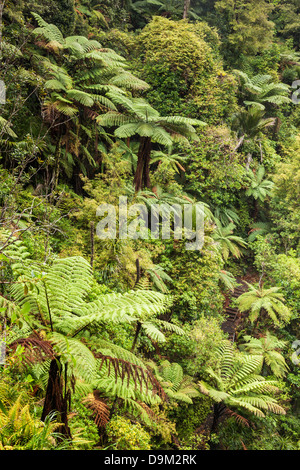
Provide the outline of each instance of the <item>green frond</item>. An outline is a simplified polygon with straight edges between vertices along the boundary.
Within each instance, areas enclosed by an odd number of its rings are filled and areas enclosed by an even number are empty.
[[[69,99],[74,100],[87,107],[92,107],[94,104],[94,100],[90,94],[80,90],[74,89],[66,91],[66,95]]]
[[[161,343],[166,342],[166,340],[165,336],[153,323],[149,322],[143,322],[142,325],[143,330],[145,331],[146,335],[150,337],[153,341]]]
[[[135,90],[139,90],[143,91],[148,89],[150,86],[144,81],[140,79],[139,79],[129,72],[128,71],[124,71],[109,80],[109,84],[112,84],[118,87],[128,89]]]
[[[41,36],[45,38],[48,42],[49,43],[54,43],[58,48],[62,48],[64,43],[64,38],[61,32],[58,28],[58,27],[53,24],[49,24],[44,21],[41,17],[41,16],[35,13],[31,13],[36,20],[40,26],[36,28],[32,31],[35,36]]]
[[[75,338],[70,338],[54,332],[48,339],[54,344],[54,349],[59,357],[63,357],[64,361],[68,363],[68,366],[75,376],[89,383],[93,382],[97,375],[97,363],[96,359],[88,347],[79,340]]]
[[[1,116],[0,117],[0,134],[6,134],[11,137],[16,138],[18,138],[17,137],[16,133],[12,130],[12,124]]]

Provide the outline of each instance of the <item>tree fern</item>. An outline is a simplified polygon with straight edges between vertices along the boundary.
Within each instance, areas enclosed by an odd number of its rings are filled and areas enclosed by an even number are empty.
[[[138,153],[138,159],[134,181],[136,191],[140,190],[144,187],[150,187],[149,173],[150,157],[152,146],[152,141],[168,147],[172,145],[173,141],[184,140],[187,144],[189,140],[198,139],[194,126],[202,126],[206,124],[202,121],[179,116],[174,116],[162,117],[146,100],[139,98],[130,98],[116,92],[108,92],[107,95],[114,103],[125,109],[125,113],[114,113],[110,112],[99,116],[97,120],[101,126],[114,127],[118,126],[114,131],[116,137],[121,138],[127,138],[136,135],[141,137]]]
[[[279,106],[285,103],[290,103],[289,92],[290,87],[286,84],[279,82],[275,83],[272,76],[268,74],[259,74],[250,78],[246,73],[238,70],[233,71],[237,76],[239,78],[241,90],[244,100],[244,104],[249,106],[253,105],[263,110],[269,105],[275,105]]]
[[[284,302],[285,300],[283,295],[278,287],[265,288],[256,286],[248,283],[249,290],[237,298],[238,309],[243,312],[249,311],[249,318],[251,323],[257,322],[262,314],[270,317],[275,326],[279,326],[290,321],[291,313],[289,309]]]
[[[29,364],[40,361],[51,359],[49,373],[49,377],[42,419],[61,402],[62,408],[60,412],[68,434],[67,417],[67,405],[70,389],[63,392],[63,383],[69,382],[77,394],[92,392],[93,388],[97,387],[109,397],[118,397],[150,404],[159,402],[164,396],[164,392],[158,381],[142,362],[132,354],[119,347],[99,342],[94,353],[81,341],[81,332],[88,328],[95,334],[99,325],[104,326],[107,322],[118,323],[123,322],[128,323],[162,313],[171,305],[171,298],[158,292],[147,291],[130,291],[124,294],[115,293],[102,295],[90,303],[86,300],[92,285],[92,271],[89,263],[81,257],[55,259],[49,267],[45,265],[32,277],[31,266],[26,268],[11,289],[11,295],[17,310],[27,304],[30,330],[34,329],[35,333],[23,338],[19,336],[12,344],[21,344],[26,350],[25,356]],[[39,336],[38,330],[42,330],[46,336],[45,340]],[[30,272],[30,286],[27,285]],[[26,332],[22,328],[21,333]]]
[[[284,341],[279,340],[276,336],[267,331],[265,335],[259,338],[255,338],[248,335],[244,336],[245,343],[241,345],[241,349],[251,354],[261,355],[263,358],[266,365],[271,371],[274,375],[280,378],[284,377],[288,373],[289,368],[280,350],[286,347],[287,343]]]
[[[97,167],[93,154],[95,148],[94,141],[99,138],[99,133],[94,124],[95,117],[104,112],[117,109],[114,97],[108,96],[109,92],[118,92],[118,96],[122,96],[123,90],[146,90],[148,85],[126,70],[127,66],[125,59],[114,51],[107,48],[103,48],[97,40],[87,38],[83,36],[74,36],[64,37],[55,25],[49,24],[38,15],[33,14],[39,25],[32,33],[38,38],[43,38],[43,41],[37,41],[37,46],[46,48],[54,57],[45,59],[38,55],[35,59],[35,65],[41,77],[45,78],[44,89],[47,93],[42,105],[44,121],[51,125],[55,122],[65,136],[66,153],[78,159],[77,163],[86,175],[85,166]],[[81,137],[81,126],[87,126],[87,117],[93,133],[87,144],[81,139],[80,159],[78,154],[74,155],[71,146],[67,145],[73,128],[76,127],[76,133]],[[68,176],[72,175],[74,164],[72,158],[65,158],[64,162],[60,164],[63,152],[59,152],[56,158],[54,182],[56,183],[60,165],[65,168]],[[84,68],[80,67],[84,61]]]
[[[180,402],[184,402],[190,404],[194,403],[192,399],[199,396],[199,393],[194,382],[193,382],[192,378],[187,375],[184,375],[183,370],[180,364],[175,363],[171,363],[165,359],[159,366],[154,366],[154,370],[159,380],[170,400],[174,400]]]
[[[278,414],[285,414],[284,408],[280,406],[273,395],[279,391],[279,381],[269,380],[259,374],[262,364],[262,360],[261,356],[255,355],[236,355],[233,348],[232,343],[226,342],[216,351],[222,360],[215,370],[210,367],[205,369],[207,379],[198,382],[200,392],[212,398],[216,403],[221,404],[225,407],[232,407],[243,408],[252,413],[258,416],[265,417],[265,411],[272,412]],[[215,406],[215,412],[214,427],[217,425],[220,411],[220,406]]]

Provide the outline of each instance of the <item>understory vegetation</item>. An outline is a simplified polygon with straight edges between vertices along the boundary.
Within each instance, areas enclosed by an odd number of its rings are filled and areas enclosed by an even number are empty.
[[[295,0],[51,0],[0,0],[0,450],[300,450],[300,322],[300,110],[298,94],[300,79],[300,3]],[[172,215],[170,237],[155,237],[141,229],[137,237],[123,237],[118,223],[114,237],[99,237],[99,223],[112,205],[121,218],[120,198],[125,198],[131,225],[141,204],[149,217],[153,210],[190,207],[194,224],[198,206],[203,209],[204,233],[201,249],[189,249],[188,234],[176,237],[176,214]],[[109,203],[104,213],[98,209]]]

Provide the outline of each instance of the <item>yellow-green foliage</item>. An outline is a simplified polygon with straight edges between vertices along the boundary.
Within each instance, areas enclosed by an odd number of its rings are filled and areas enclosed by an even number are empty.
[[[208,37],[207,28],[204,32],[197,22],[194,26],[183,21],[177,22],[160,17],[154,17],[141,33],[138,39],[142,57],[145,79],[155,89],[147,95],[156,108],[164,114],[184,114],[190,117],[199,117],[208,122],[218,122],[232,111],[235,105],[234,91],[235,87],[235,79],[224,71],[222,64],[211,47],[202,37]],[[211,35],[217,35],[212,30]]]
[[[300,159],[300,134],[295,137],[294,142],[289,142],[284,151],[286,156],[284,160],[277,165],[273,180],[275,185],[271,202],[272,210],[271,216],[279,229],[283,242],[287,248],[294,248],[299,247],[300,213],[299,208],[300,184],[300,173],[299,169]]]
[[[1,431],[0,450],[21,449],[40,449],[40,450],[49,448],[55,444],[55,439],[50,435],[54,432],[58,425],[57,423],[46,424],[31,414],[29,404],[22,404],[22,398],[20,395],[15,403],[7,410],[3,407],[0,411],[0,427]]]
[[[183,322],[196,320],[203,314],[216,316],[222,309],[223,299],[219,284],[219,274],[223,264],[222,260],[215,246],[209,236],[205,236],[204,245],[201,251],[186,251],[183,241],[175,241],[172,251],[169,255],[172,267],[169,273],[174,281],[173,286],[173,291],[177,300],[174,307]]]
[[[143,428],[139,423],[132,424],[130,420],[120,416],[116,416],[115,418],[112,418],[106,428],[109,441],[113,444],[115,449],[120,450],[151,450],[150,441],[150,436]]]

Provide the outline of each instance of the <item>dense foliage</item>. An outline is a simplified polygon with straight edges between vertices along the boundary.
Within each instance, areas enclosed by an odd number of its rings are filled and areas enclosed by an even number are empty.
[[[299,450],[300,412],[299,346],[300,282],[300,108],[296,81],[300,79],[300,41],[299,2],[291,0],[45,0],[0,0],[0,450],[87,450],[216,449],[239,450]],[[147,215],[175,206],[169,237],[152,236],[142,225],[136,237],[123,237],[120,225],[112,238],[98,236],[102,219],[112,205],[121,219],[120,198],[126,199],[131,228],[141,204]],[[182,239],[176,231],[177,212],[188,208],[194,228],[201,205],[204,229],[201,249],[190,249],[188,232]],[[229,328],[227,313],[237,313]],[[98,209],[109,203],[104,213]]]

